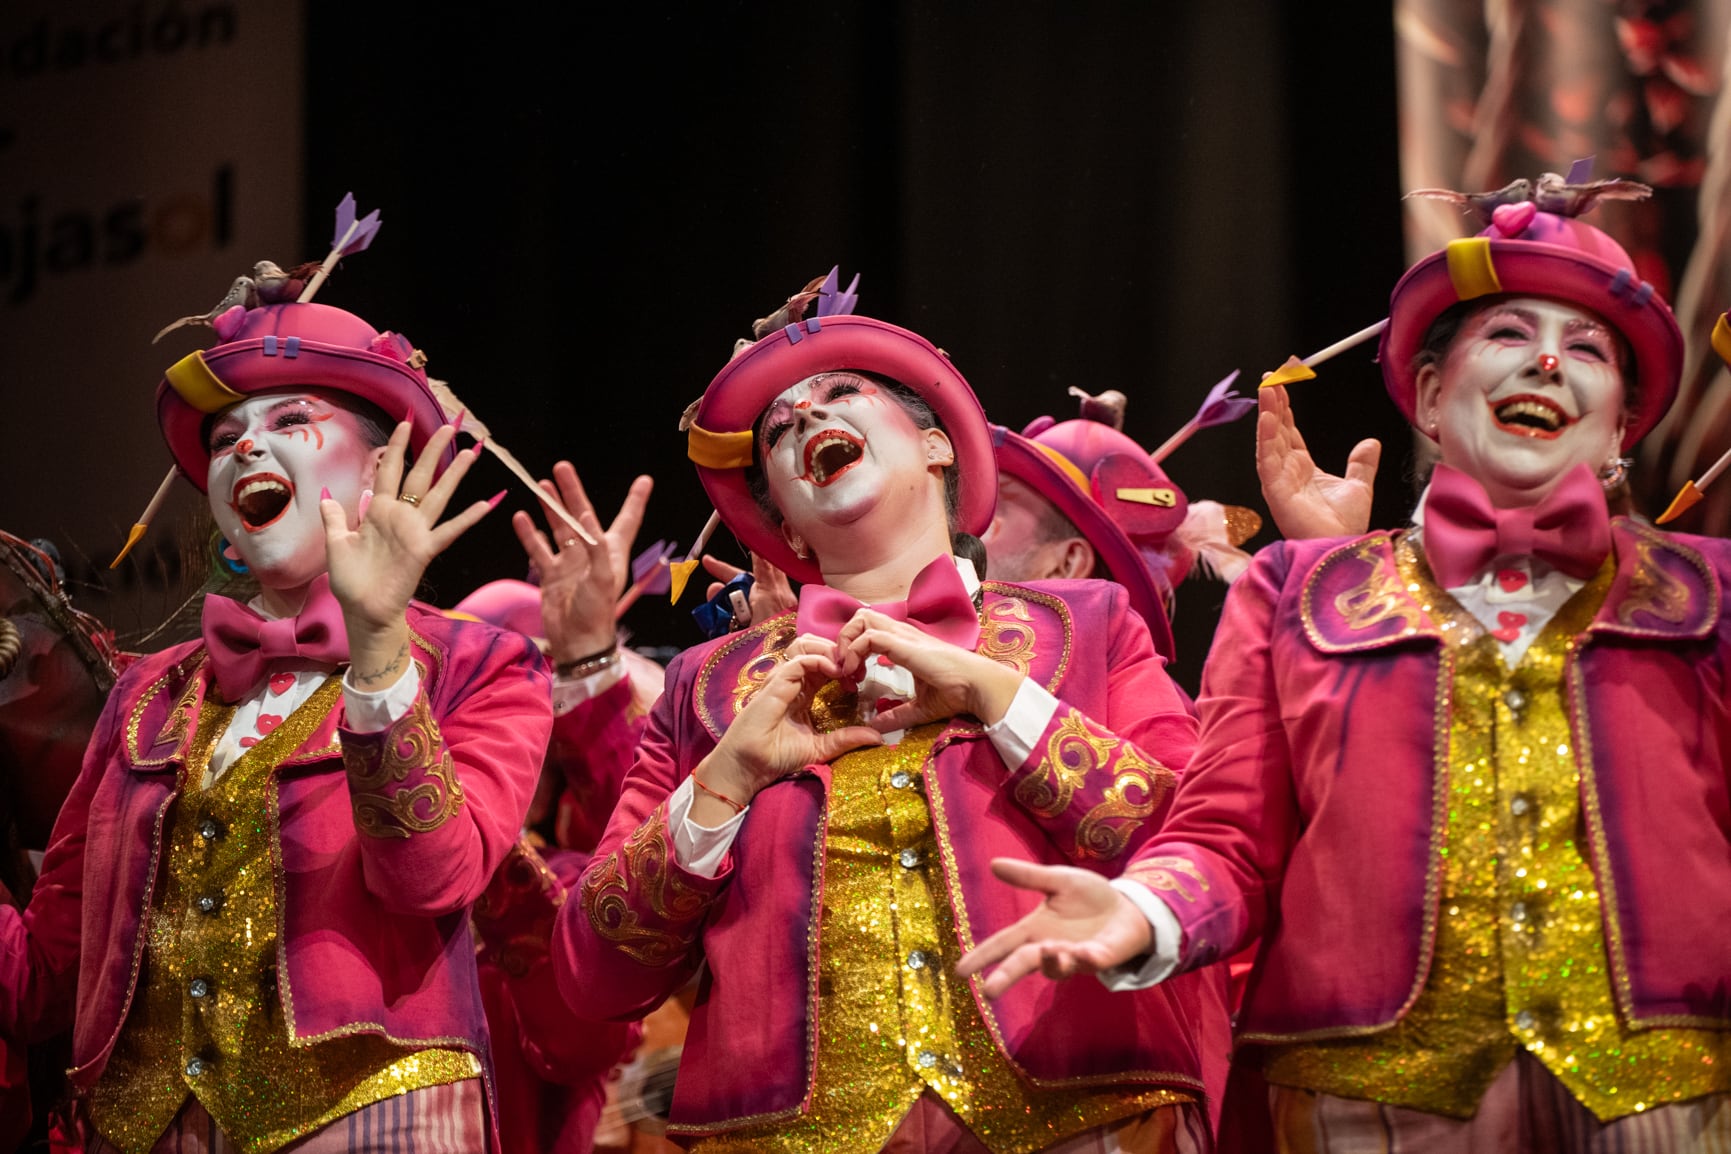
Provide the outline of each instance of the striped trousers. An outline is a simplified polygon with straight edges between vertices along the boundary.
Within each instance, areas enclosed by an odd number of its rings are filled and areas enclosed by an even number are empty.
[[[1277,1086],[1268,1088],[1278,1154],[1731,1154],[1731,1095],[1718,1094],[1652,1109],[1605,1123],[1600,1122],[1537,1060],[1523,1050],[1505,1068],[1486,1093],[1474,1118],[1455,1119],[1412,1109]]]
[[[281,1148],[282,1154],[482,1154],[488,1146],[486,1106],[480,1079],[469,1080],[412,1091],[359,1109]],[[228,1138],[198,1101],[191,1097],[152,1149],[151,1154],[240,1154],[242,1147]],[[86,1154],[122,1154],[118,1149],[96,1135],[86,1144]]]
[[[1162,1107],[1077,1134],[1044,1149],[1042,1154],[1208,1154],[1213,1148],[1204,1109],[1195,1103]],[[989,1154],[989,1149],[974,1136],[940,1097],[928,1091],[920,1096],[879,1154]]]

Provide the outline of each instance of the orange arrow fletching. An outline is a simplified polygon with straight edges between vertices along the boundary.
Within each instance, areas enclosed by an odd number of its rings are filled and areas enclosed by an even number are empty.
[[[700,563],[698,558],[688,560],[669,562],[670,580],[670,604],[677,604],[681,597],[690,578]]]
[[[1705,496],[1692,479],[1686,483],[1663,513],[1656,520],[1656,524],[1662,525],[1674,520],[1703,500]]]
[[[1279,368],[1264,378],[1260,383],[1259,388],[1268,388],[1316,378],[1316,372],[1295,356],[1289,356],[1286,362]]]
[[[118,568],[135,546],[142,538],[148,528],[148,522],[136,522],[129,531],[128,537],[123,547],[108,567],[112,570]]]

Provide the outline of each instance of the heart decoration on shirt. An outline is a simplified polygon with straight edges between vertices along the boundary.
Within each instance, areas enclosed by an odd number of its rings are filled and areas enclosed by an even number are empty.
[[[277,695],[285,694],[295,684],[296,676],[292,673],[274,673],[269,679],[269,685],[271,693]]]
[[[258,744],[260,739],[253,736],[247,736],[240,739],[238,743],[241,748],[250,748]]]
[[[284,720],[281,715],[261,713],[258,717],[256,727],[260,735],[267,735],[275,729]]]
[[[1528,575],[1519,569],[1506,568],[1498,570],[1496,579],[1503,592],[1512,594],[1528,585],[1529,581]]]
[[[1525,614],[1503,611],[1498,614],[1499,629],[1492,631],[1492,636],[1504,643],[1512,643],[1518,639],[1523,628],[1527,623],[1528,619]]]

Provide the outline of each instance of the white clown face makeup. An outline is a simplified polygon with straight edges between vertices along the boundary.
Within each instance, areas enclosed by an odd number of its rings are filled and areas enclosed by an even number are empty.
[[[919,495],[931,484],[931,468],[951,464],[955,458],[947,436],[939,429],[920,429],[898,399],[875,381],[840,370],[811,377],[782,392],[770,406],[760,425],[758,453],[773,501],[792,530],[813,543],[822,539],[825,529],[851,525],[878,509],[917,510]]]
[[[210,424],[207,493],[213,517],[235,552],[265,588],[297,589],[326,569],[325,544],[319,502],[324,488],[354,517],[362,490],[370,485],[380,451],[370,443],[356,414],[322,390],[310,390],[255,395],[219,414]]]
[[[1467,317],[1439,364],[1424,365],[1417,378],[1419,428],[1439,444],[1442,461],[1478,479],[1498,507],[1515,507],[1540,501],[1565,474],[1581,463],[1598,470],[1619,453],[1624,429],[1625,383],[1618,362],[1622,340],[1598,315],[1558,301],[1519,297],[1495,302]]]

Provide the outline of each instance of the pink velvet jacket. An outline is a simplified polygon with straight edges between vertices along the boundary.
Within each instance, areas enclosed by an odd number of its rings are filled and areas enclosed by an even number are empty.
[[[1203,681],[1201,747],[1164,829],[1141,849],[1128,872],[1168,899],[1184,928],[1182,967],[1227,957],[1260,934],[1263,944],[1238,1025],[1244,1041],[1285,1041],[1390,1025],[1405,1013],[1426,983],[1438,913],[1437,891],[1449,785],[1447,669],[1441,629],[1396,571],[1394,535],[1380,533],[1352,540],[1283,542],[1264,549],[1230,593]],[[1721,593],[1731,569],[1731,541],[1667,534],[1619,517],[1612,523],[1616,574],[1603,605],[1566,660],[1566,692],[1579,771],[1585,845],[1602,891],[1606,939],[1620,1011],[1632,1025],[1731,1026],[1731,710],[1727,703],[1731,632]]]
[[[364,1029],[413,1046],[450,1046],[474,1051],[487,1066],[488,1043],[467,912],[515,842],[533,791],[552,721],[546,665],[527,638],[411,605],[408,615],[422,681],[417,706],[383,733],[357,735],[341,729],[342,705],[277,769],[279,828],[275,842],[280,982],[290,1037],[307,1041]],[[46,1035],[73,1023],[74,1090],[86,1090],[99,1078],[124,1023],[143,957],[144,927],[185,754],[210,682],[202,644],[194,641],[141,660],[117,683],[95,732],[80,776],[62,809],[28,911],[0,908],[0,1030],[12,1037]]]
[[[818,920],[822,896],[828,766],[816,764],[759,792],[716,879],[697,877],[677,865],[667,824],[667,798],[708,752],[794,638],[792,613],[676,658],[620,803],[576,895],[562,908],[554,942],[556,970],[566,999],[584,1016],[629,1019],[659,1004],[706,962],[673,1103],[675,1133],[701,1133],[795,1116],[806,1106],[815,1052]],[[922,772],[962,950],[1031,910],[1039,897],[992,879],[988,862],[997,855],[1073,864],[1112,875],[1158,824],[1193,748],[1196,726],[1119,586],[1089,581],[1014,586],[987,583],[978,651],[1021,669],[1060,698],[1060,706],[1026,764],[1008,768],[975,719],[957,716],[942,732]],[[1127,996],[1109,994],[1097,981],[1023,983],[995,1004],[975,998],[1006,1059],[1035,1084],[1069,1086],[1150,1083],[1200,1090],[1200,979]]]

